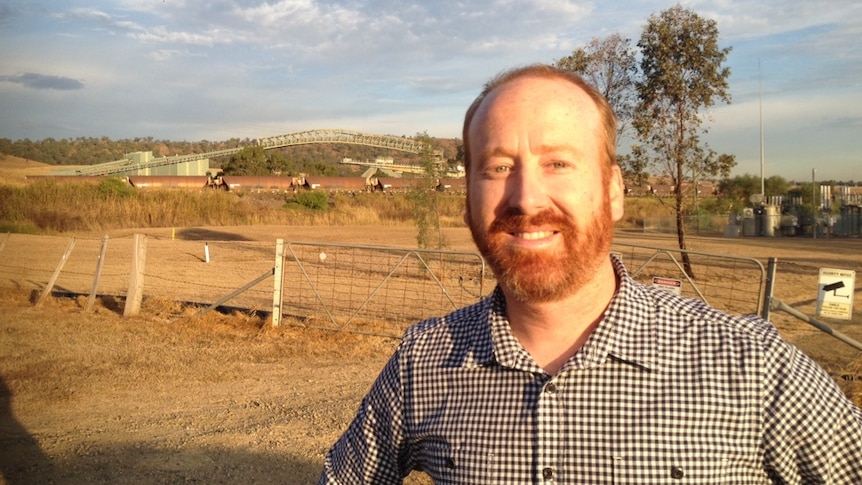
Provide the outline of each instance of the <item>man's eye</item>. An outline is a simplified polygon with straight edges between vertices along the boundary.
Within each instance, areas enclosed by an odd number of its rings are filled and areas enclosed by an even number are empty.
[[[510,171],[510,167],[506,166],[498,166],[493,168],[493,171],[498,173],[502,173]]]

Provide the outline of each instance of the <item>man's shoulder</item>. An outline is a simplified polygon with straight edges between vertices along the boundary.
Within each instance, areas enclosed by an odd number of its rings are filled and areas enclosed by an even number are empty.
[[[410,342],[421,339],[428,339],[440,334],[455,336],[460,336],[477,331],[483,322],[487,323],[489,309],[492,302],[492,297],[487,297],[475,303],[459,308],[446,315],[429,318],[421,321],[409,327],[405,332],[402,338],[402,343]]]
[[[754,314],[736,315],[714,307],[702,300],[673,294],[663,289],[646,285],[638,284],[641,292],[651,301],[658,320],[668,323],[672,326],[683,325],[709,326],[714,329],[721,330],[745,338],[761,341],[778,337],[777,329],[769,322]]]

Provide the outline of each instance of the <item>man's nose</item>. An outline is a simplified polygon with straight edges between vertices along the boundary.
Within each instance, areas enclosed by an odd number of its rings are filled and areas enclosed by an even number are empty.
[[[508,206],[523,214],[528,215],[537,213],[547,208],[548,202],[547,185],[542,175],[541,170],[535,167],[526,167],[522,166],[516,168],[508,179],[508,184],[507,188],[508,196]]]

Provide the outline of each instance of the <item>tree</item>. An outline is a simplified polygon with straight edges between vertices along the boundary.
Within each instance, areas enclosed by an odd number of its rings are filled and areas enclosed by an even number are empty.
[[[433,139],[425,133],[415,135],[421,145],[420,154],[420,162],[424,172],[420,182],[410,192],[408,197],[413,204],[412,211],[417,228],[417,243],[420,248],[444,249],[448,244],[447,239],[441,228],[440,221],[439,193],[437,187],[441,173],[441,165],[434,152]]]
[[[726,178],[719,183],[718,190],[721,197],[731,202],[731,208],[740,208],[748,206],[751,200],[752,195],[761,193],[761,180],[759,176],[747,174],[730,178]],[[764,182],[767,193],[778,194],[783,194],[788,193],[790,185],[784,178],[776,175],[768,177]],[[806,193],[810,196],[810,184],[809,189]]]
[[[271,175],[267,165],[268,161],[263,149],[258,146],[252,146],[244,148],[230,157],[230,160],[223,165],[223,172],[228,175],[247,175],[254,176]]]
[[[674,187],[674,195],[678,244],[682,252],[684,269],[689,276],[694,276],[686,249],[684,220],[686,209],[684,187],[704,176],[717,175],[727,176],[736,162],[727,155],[718,156],[699,138],[709,130],[702,127],[706,117],[704,112],[718,100],[730,103],[728,86],[729,68],[722,67],[731,49],[718,47],[718,30],[715,22],[701,17],[690,10],[678,5],[650,17],[638,44],[642,53],[640,65],[642,77],[636,84],[638,100],[632,124],[642,145],[633,148],[633,153],[643,167],[656,167],[660,173],[669,177]]]
[[[323,164],[323,168],[311,167],[299,167],[282,153],[276,150],[267,151],[258,146],[248,146],[231,156],[229,160],[222,165],[223,172],[228,175],[244,175],[248,176],[295,175],[300,171],[315,175],[320,175],[322,170],[337,170],[329,164]]]
[[[635,53],[630,44],[630,39],[624,39],[617,33],[603,39],[593,38],[588,45],[574,50],[571,55],[560,59],[555,62],[556,67],[579,75],[601,92],[608,101],[619,121],[618,132],[618,140],[630,127],[636,100],[635,82],[638,70]]]

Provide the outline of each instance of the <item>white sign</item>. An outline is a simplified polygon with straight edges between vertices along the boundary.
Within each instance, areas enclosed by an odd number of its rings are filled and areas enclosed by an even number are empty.
[[[820,268],[819,283],[816,315],[845,320],[852,320],[853,302],[853,293],[855,286],[855,271],[825,268]]]
[[[660,288],[670,292],[677,295],[681,295],[681,288],[682,282],[681,280],[666,278],[658,277],[654,277],[652,286]]]

